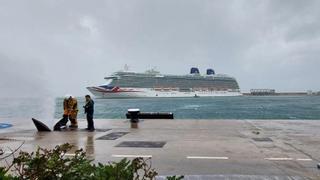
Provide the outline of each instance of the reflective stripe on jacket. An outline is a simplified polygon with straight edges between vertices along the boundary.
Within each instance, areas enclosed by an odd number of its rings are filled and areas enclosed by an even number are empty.
[[[64,113],[64,115],[71,115],[76,116],[76,115],[78,111],[77,100],[75,98],[71,98],[69,99],[65,99],[63,103]]]

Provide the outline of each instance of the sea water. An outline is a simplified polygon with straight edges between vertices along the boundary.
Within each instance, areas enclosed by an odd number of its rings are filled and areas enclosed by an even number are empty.
[[[271,119],[303,119],[320,120],[320,96],[241,96],[239,97],[211,97],[189,98],[151,98],[129,99],[94,99],[95,103],[95,107],[94,118],[113,119],[124,119],[128,108],[139,108],[141,112],[173,112],[175,119]],[[63,109],[63,98],[55,98],[55,104],[48,103],[40,99],[28,98],[18,98],[12,99],[3,97],[0,101],[0,118],[25,118],[30,119],[31,117],[40,118],[47,116],[46,112],[54,106],[54,118],[58,119],[62,117]],[[78,118],[86,118],[82,107],[85,103],[84,97],[77,97],[79,111]]]
[[[173,112],[175,119],[320,119],[320,96],[241,96],[239,97],[211,97],[189,98],[152,98],[130,99],[94,99],[95,103],[95,118],[116,119],[125,119],[125,114],[129,108],[139,108],[141,112]],[[63,111],[62,104],[64,99],[61,98],[56,99],[55,117],[60,118]],[[85,118],[83,110],[84,98],[78,98],[79,104],[79,118]]]

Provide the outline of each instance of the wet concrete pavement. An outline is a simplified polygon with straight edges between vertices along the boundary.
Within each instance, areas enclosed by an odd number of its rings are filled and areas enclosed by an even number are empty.
[[[0,146],[7,153],[24,143],[21,149],[25,151],[34,151],[38,146],[52,148],[56,145],[68,142],[75,146],[74,150],[80,148],[85,149],[89,157],[99,162],[117,161],[124,157],[132,158],[136,156],[152,157],[152,166],[162,175],[172,175],[179,174],[190,175],[185,179],[314,179],[320,179],[320,170],[316,167],[320,160],[320,121],[300,120],[144,120],[140,122],[138,129],[131,129],[128,120],[109,120],[103,119],[95,120],[97,131],[89,132],[83,130],[56,132],[37,132],[30,118],[30,123],[23,123],[19,120],[13,121],[13,127],[5,129],[0,129]],[[127,142],[131,143],[139,140],[132,146],[146,146],[156,142],[164,142],[163,147],[117,147],[120,143]],[[79,123],[80,129],[86,127],[86,122],[80,119]]]

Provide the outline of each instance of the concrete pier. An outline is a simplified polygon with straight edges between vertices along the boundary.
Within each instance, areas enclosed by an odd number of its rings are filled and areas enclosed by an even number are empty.
[[[187,175],[185,179],[320,179],[320,170],[316,167],[320,160],[320,121],[316,120],[144,120],[140,121],[138,129],[131,129],[129,120],[113,120],[101,119],[95,120],[96,132],[88,132],[83,130],[55,132],[37,132],[30,119],[26,125],[25,120],[6,121],[0,118],[0,122],[12,122],[13,127],[5,129],[0,129],[0,147],[7,153],[24,143],[21,149],[25,151],[34,151],[38,146],[52,148],[56,145],[68,142],[74,145],[75,149],[82,148],[87,151],[88,156],[98,162],[117,161],[124,157],[133,158],[137,156],[152,158],[152,166],[162,175]],[[79,127],[84,129],[86,125],[86,120],[79,120]]]

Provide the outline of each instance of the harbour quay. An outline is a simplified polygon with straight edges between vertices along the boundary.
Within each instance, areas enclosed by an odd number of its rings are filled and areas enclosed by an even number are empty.
[[[53,148],[57,145],[68,142],[75,147],[68,155],[72,155],[76,149],[82,148],[87,152],[87,156],[97,162],[106,163],[112,161],[119,161],[123,158],[131,159],[136,157],[151,158],[152,166],[159,174],[158,179],[163,179],[168,175],[185,175],[185,179],[320,179],[320,169],[316,166],[320,161],[320,120],[191,120],[165,120],[161,119],[140,120],[138,128],[131,128],[129,120],[95,119],[96,131],[90,133],[80,128],[86,126],[86,122],[83,118],[79,120],[79,130],[72,130],[45,132],[37,132],[30,119],[22,119],[10,120],[1,118],[1,122],[11,122],[12,126],[8,128],[0,129],[0,148],[7,154],[22,145],[20,149],[24,151],[35,151],[38,146],[46,148]],[[0,163],[4,165],[5,161]]]

